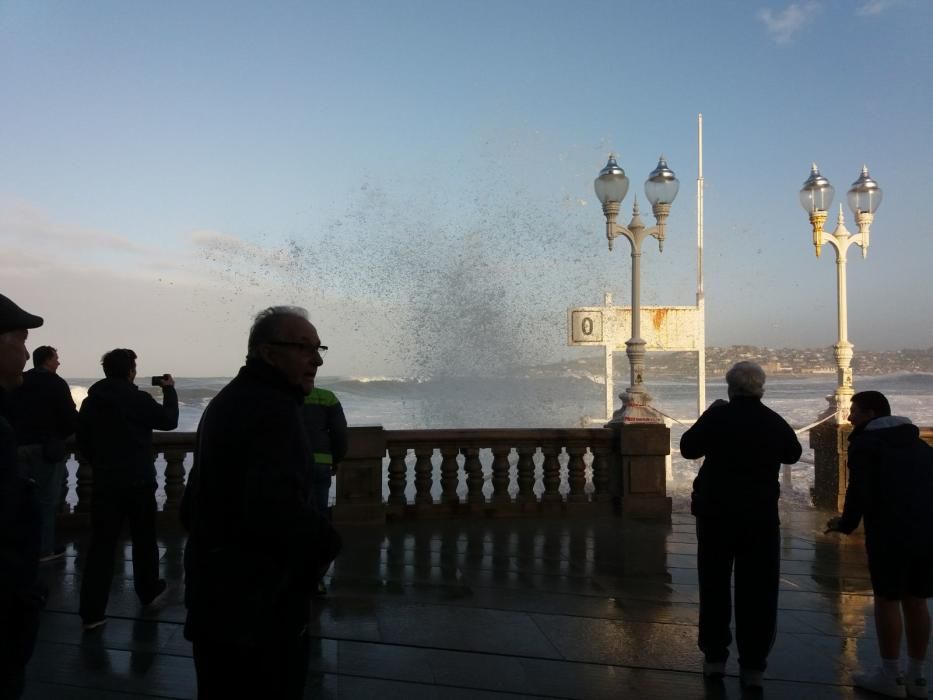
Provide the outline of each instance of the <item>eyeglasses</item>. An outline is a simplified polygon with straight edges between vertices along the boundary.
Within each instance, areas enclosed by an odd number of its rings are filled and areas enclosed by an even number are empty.
[[[297,349],[300,353],[311,356],[317,354],[322,360],[328,349],[328,347],[324,345],[315,346],[311,344],[307,343],[291,341],[268,341],[268,344],[276,346],[287,347],[291,347]]]

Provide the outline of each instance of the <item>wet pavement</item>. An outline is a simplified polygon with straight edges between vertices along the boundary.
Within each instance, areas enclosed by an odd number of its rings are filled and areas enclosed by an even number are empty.
[[[734,648],[723,684],[706,686],[700,672],[701,656],[696,646],[698,604],[693,517],[675,512],[672,524],[587,516],[525,519],[402,521],[379,528],[344,528],[345,550],[328,577],[330,594],[314,604],[308,698],[705,698],[741,698]],[[181,564],[183,538],[174,533],[161,537],[163,574],[171,587],[156,609],[142,610],[133,592],[130,546],[123,547],[108,610],[109,623],[97,632],[83,633],[77,612],[83,541],[71,541],[66,558],[43,565],[42,572],[52,590],[35,655],[29,667],[26,698],[193,698],[196,694],[190,644],[183,639]],[[778,634],[766,674],[764,697],[793,699],[874,697],[851,688],[851,672],[874,665],[877,652],[862,539],[821,533],[827,514],[808,511],[784,511]]]

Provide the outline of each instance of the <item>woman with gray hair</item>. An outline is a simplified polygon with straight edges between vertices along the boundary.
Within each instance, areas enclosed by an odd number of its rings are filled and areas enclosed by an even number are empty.
[[[732,639],[730,624],[732,611],[731,582],[733,567],[735,572],[735,617],[741,686],[748,688],[761,688],[768,655],[773,644],[776,622],[780,560],[780,538],[777,502],[780,494],[779,475],[781,464],[794,464],[803,451],[791,426],[780,416],[762,403],[766,375],[758,364],[740,361],[726,373],[729,400],[717,399],[681,438],[680,453],[687,459],[705,458],[694,483],[691,511],[696,518],[698,548],[697,557],[700,600],[698,645],[704,654],[703,675],[709,679],[722,679]]]

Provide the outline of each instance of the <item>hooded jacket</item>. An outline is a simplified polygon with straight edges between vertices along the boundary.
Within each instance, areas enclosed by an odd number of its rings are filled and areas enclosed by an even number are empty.
[[[867,546],[871,549],[877,546],[902,550],[923,548],[933,552],[933,448],[920,439],[919,430],[908,418],[897,416],[885,416],[876,418],[853,430],[849,437],[848,458],[849,480],[843,512],[839,524],[841,532],[852,533],[864,517]]]
[[[79,412],[77,434],[79,452],[93,464],[95,486],[144,486],[155,482],[156,475],[153,459],[152,430],[172,430],[177,427],[179,410],[175,387],[163,387],[163,403],[159,404],[151,395],[139,389],[128,379],[106,378],[91,386]]]
[[[693,484],[692,513],[700,517],[719,517],[747,522],[779,522],[777,502],[780,495],[779,472],[782,464],[793,464],[801,457],[802,448],[793,430],[781,416],[763,404],[759,398],[738,396],[725,403],[711,406],[681,438],[680,453],[687,459],[706,457]]]

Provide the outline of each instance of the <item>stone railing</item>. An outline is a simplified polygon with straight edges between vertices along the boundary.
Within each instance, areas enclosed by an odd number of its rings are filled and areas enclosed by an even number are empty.
[[[669,430],[663,426],[627,426],[619,432],[607,429],[477,429],[388,431],[378,426],[350,427],[350,451],[338,470],[334,516],[338,522],[377,522],[399,517],[476,517],[608,511],[614,507],[627,514],[669,517],[671,506],[666,491],[664,459],[669,452]],[[160,517],[169,521],[176,519],[195,445],[195,433],[154,433],[153,442],[158,479],[157,500],[161,505]],[[81,526],[87,525],[94,482],[93,466],[75,454],[63,492],[62,524]]]

